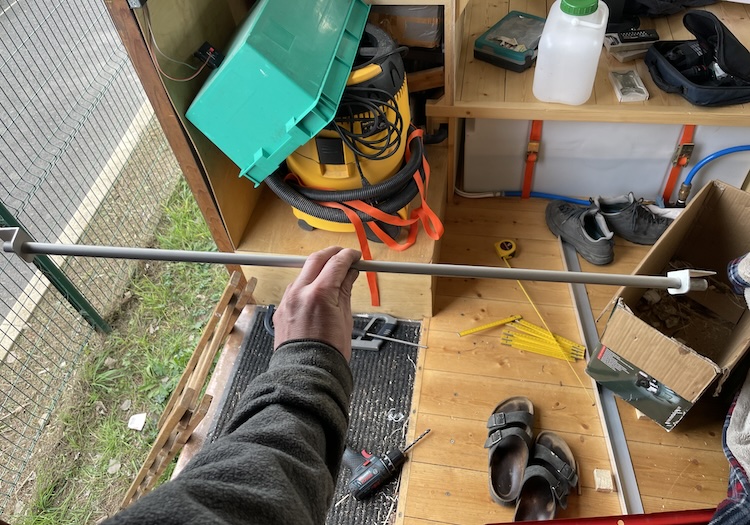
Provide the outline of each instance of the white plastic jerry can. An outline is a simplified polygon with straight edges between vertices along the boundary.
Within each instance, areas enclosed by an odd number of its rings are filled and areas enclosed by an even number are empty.
[[[577,105],[583,104],[590,98],[594,83],[607,24],[609,12],[607,5],[601,0],[556,0],[546,20],[539,43],[532,90],[535,97],[541,101]]]

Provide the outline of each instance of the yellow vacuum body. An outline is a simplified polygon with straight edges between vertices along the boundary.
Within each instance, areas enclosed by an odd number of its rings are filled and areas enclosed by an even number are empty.
[[[361,187],[362,183],[354,151],[346,146],[335,129],[325,129],[305,144],[300,147],[287,158],[287,166],[305,186],[331,190],[345,190]],[[359,156],[359,164],[364,175],[369,183],[378,183],[394,175],[402,164],[406,141],[406,137],[402,135],[400,140],[394,142],[386,149],[390,156],[375,159],[367,158],[375,155],[379,152],[366,144],[358,144],[357,149],[368,156]],[[395,97],[396,108],[383,107],[388,124],[396,122],[398,113],[407,127],[410,120],[407,83],[405,78]],[[378,122],[371,112],[356,114],[351,122],[339,122],[339,126],[354,134],[366,136],[374,126],[378,126]],[[381,67],[373,64],[351,74],[347,86],[356,86],[362,82],[383,74]],[[384,129],[366,137],[375,145],[386,145],[391,130]]]
[[[355,64],[349,77],[334,121],[316,136],[286,158],[287,166],[301,186],[335,192],[357,189],[384,181],[395,175],[402,167],[411,117],[407,84],[400,50],[389,36],[374,25],[368,24],[362,39]],[[312,216],[293,207],[294,214],[303,228],[343,232],[354,231],[352,223],[339,223]],[[407,211],[404,207],[397,215],[406,218]]]

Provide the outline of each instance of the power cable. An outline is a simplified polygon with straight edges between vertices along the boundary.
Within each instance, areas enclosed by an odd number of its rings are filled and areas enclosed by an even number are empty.
[[[200,67],[196,69],[194,66],[170,57],[161,51],[155,39],[152,28],[149,11],[147,5],[144,5],[144,14],[149,35],[149,38],[146,39],[146,46],[154,64],[159,73],[170,80],[177,82],[185,82],[190,81],[199,76],[201,72],[205,69],[212,57],[212,53],[209,52],[206,59]],[[177,78],[170,75],[163,70],[155,53],[154,48],[163,57],[173,62],[187,66],[196,71],[191,76],[183,78]],[[149,41],[153,43],[153,47],[149,43]]]

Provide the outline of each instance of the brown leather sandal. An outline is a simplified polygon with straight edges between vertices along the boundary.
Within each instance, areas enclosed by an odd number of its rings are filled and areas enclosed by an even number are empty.
[[[521,490],[525,469],[530,456],[530,451],[532,444],[534,409],[533,405],[528,398],[521,396],[509,398],[497,405],[487,423],[489,434],[484,446],[489,449],[488,465],[489,477],[489,491],[493,500],[502,504],[512,504],[517,498]]]
[[[515,510],[514,521],[520,521],[551,520],[555,518],[558,506],[563,509],[567,508],[568,496],[571,489],[577,486],[578,480],[573,454],[567,444],[559,435],[546,431],[538,435],[535,442],[533,455],[526,468],[522,487]]]

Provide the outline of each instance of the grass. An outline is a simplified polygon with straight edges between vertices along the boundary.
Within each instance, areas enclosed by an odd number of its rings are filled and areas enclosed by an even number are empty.
[[[113,333],[92,343],[87,350],[84,363],[55,414],[59,438],[52,454],[37,463],[34,495],[22,515],[13,517],[13,524],[23,525],[55,523],[60,525],[94,523],[115,512],[124,494],[146,456],[157,432],[156,424],[201,334],[202,329],[227,282],[228,274],[223,266],[185,263],[147,263],[141,265],[122,301],[122,307],[113,321]],[[216,248],[193,197],[182,180],[165,208],[155,239],[155,248],[212,251]],[[147,412],[146,427],[140,432],[127,428],[130,415]]]

